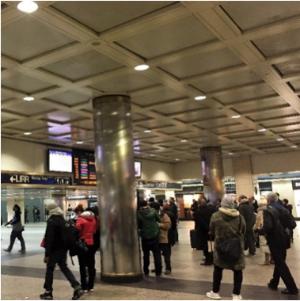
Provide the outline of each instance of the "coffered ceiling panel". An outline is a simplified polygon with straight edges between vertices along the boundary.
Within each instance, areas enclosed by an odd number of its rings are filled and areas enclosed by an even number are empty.
[[[19,114],[30,116],[49,111],[52,109],[53,111],[53,107],[46,104],[41,101],[23,102],[25,101],[13,101],[8,104],[6,108],[10,111]]]
[[[163,64],[161,67],[165,70],[174,75],[178,78],[183,78],[185,77],[203,73],[214,70],[218,70],[218,69],[231,66],[240,65],[241,61],[236,57],[235,57],[231,51],[226,49],[221,49],[223,50],[213,51],[208,53],[202,54],[198,54],[191,56],[184,57],[178,61],[167,64]]]
[[[300,130],[294,130],[296,131],[286,132],[282,133],[281,136],[289,139],[292,138],[298,138],[300,135]]]
[[[120,44],[146,58],[150,58],[197,44],[200,44],[209,41],[215,40],[215,38],[197,19],[191,16],[179,20],[159,27],[132,37],[128,39],[119,41]]]
[[[210,129],[214,132],[215,128],[222,128],[228,126],[238,125],[240,123],[231,119],[231,118],[224,117],[222,118],[217,118],[201,121],[201,120],[198,122],[194,122],[194,124],[198,127],[207,128],[205,129]]]
[[[149,92],[145,91],[145,93],[140,93],[137,95],[133,93],[132,98],[133,102],[142,106],[147,106],[159,103],[168,100],[170,100],[182,97],[179,93],[171,89],[162,86]]]
[[[100,2],[96,1],[87,1],[88,5],[83,8],[82,5],[83,1],[60,1],[54,3],[52,6],[83,24],[98,32],[101,32],[127,22],[131,20],[149,13],[156,10],[172,4],[174,2],[145,1],[141,2],[113,1],[115,2],[107,1]]]
[[[268,121],[263,121],[262,124],[267,127],[271,127],[281,125],[290,124],[299,123],[300,125],[300,115],[298,115],[296,116],[288,117],[284,117],[280,116],[280,118],[276,119],[266,120]]]
[[[215,129],[214,130],[215,133],[222,135],[229,135],[234,132],[241,132],[250,130],[246,127],[240,124],[235,124],[237,125],[228,126]]]
[[[259,3],[254,1],[247,1],[239,2],[230,1],[226,2],[222,2],[222,6],[231,17],[238,25],[242,30],[247,30],[281,20],[298,15],[300,14],[300,7],[299,3],[291,1],[259,1]]]
[[[90,119],[86,119],[82,120],[72,121],[72,126],[73,126],[85,129],[92,130],[93,130],[94,127],[93,120],[91,117]]]
[[[8,113],[2,111],[1,114],[1,122],[2,124],[7,122],[10,121],[15,120],[14,116]]]
[[[152,86],[158,83],[140,74],[134,73],[131,72],[133,71],[128,71],[128,73],[108,79],[97,81],[97,82],[90,85],[90,86],[108,93],[120,93],[131,92],[131,91]]]
[[[2,53],[12,58],[22,61],[60,47],[71,43],[73,40],[48,26],[40,22],[28,15],[21,19],[6,26],[2,33],[1,43],[2,45]]]
[[[30,123],[29,120],[23,120],[25,121],[21,121],[14,125],[12,125],[8,126],[12,129],[15,129],[20,131],[20,133],[36,130],[44,128],[47,129],[47,125],[44,121],[36,120],[30,120]],[[25,135],[24,138],[26,138]]]
[[[273,35],[266,37],[262,39],[254,40],[255,45],[262,51],[265,56],[270,57],[270,56],[282,54],[293,50],[300,49],[300,38],[299,40],[300,33],[300,29],[295,29],[297,30],[292,30],[281,34]]]
[[[81,115],[74,112],[60,111],[55,111],[50,113],[49,113],[42,117],[43,119],[47,119],[47,120],[60,123],[64,123],[69,122],[73,120],[79,119],[83,119]]]
[[[299,92],[300,90],[300,80],[294,80],[296,81],[292,81],[290,82],[295,91]],[[300,102],[300,99],[299,100]]]
[[[26,93],[34,93],[44,89],[49,88],[53,85],[40,80],[21,73],[16,72],[11,76],[7,78],[2,79],[2,82],[3,86]]]
[[[274,127],[271,128],[273,132],[278,133],[291,132],[295,131],[299,131],[300,129],[300,124],[292,124],[294,125],[289,125]]]
[[[208,77],[201,79],[201,76],[198,80],[192,81],[193,85],[200,89],[202,91],[204,91],[208,93],[213,91],[235,87],[241,85],[253,83],[257,83],[261,82],[261,81],[258,76],[251,72],[247,70],[247,71],[242,70],[239,72],[234,72],[232,75],[228,74],[224,74],[220,73],[220,76],[216,77]]]
[[[82,103],[89,100],[91,98],[88,96],[75,91],[67,91],[62,93],[52,95],[47,99],[51,100],[55,101],[55,102],[70,106],[73,106],[79,103]]]
[[[209,120],[212,118],[217,118],[224,117],[224,113],[214,110],[208,109],[205,109],[201,110],[194,110],[189,112],[183,113],[181,113],[174,115],[174,119],[175,117],[176,119],[184,122],[189,123],[197,122],[203,120]]]
[[[161,132],[165,134],[172,134],[177,136],[178,135],[187,135],[192,132],[185,129],[181,129],[175,126],[169,126],[171,127],[161,129],[160,133]]]
[[[247,114],[248,117],[255,121],[259,121],[268,119],[276,117],[281,118],[285,116],[294,115],[298,114],[297,113],[293,108],[289,107],[287,107],[283,108],[270,110],[266,110],[261,112]]]
[[[121,67],[121,65],[109,58],[95,51],[90,51],[79,55],[68,58],[68,59],[51,64],[45,66],[44,69],[53,73],[61,76],[71,80],[77,80],[108,71]]]
[[[298,73],[300,72],[300,59],[298,60],[294,60],[292,61],[279,64],[276,65],[276,68],[284,75]]]

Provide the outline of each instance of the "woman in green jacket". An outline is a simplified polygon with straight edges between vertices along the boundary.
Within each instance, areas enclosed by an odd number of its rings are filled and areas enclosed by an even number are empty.
[[[219,293],[222,277],[223,269],[229,269],[233,271],[234,275],[234,285],[232,298],[235,300],[241,300],[242,298],[240,294],[243,275],[242,271],[245,267],[244,251],[244,235],[246,228],[244,219],[235,208],[234,199],[233,195],[225,195],[222,200],[219,210],[213,214],[210,223],[210,234],[214,241],[214,262],[213,285],[213,290],[205,294],[212,299],[221,299]]]

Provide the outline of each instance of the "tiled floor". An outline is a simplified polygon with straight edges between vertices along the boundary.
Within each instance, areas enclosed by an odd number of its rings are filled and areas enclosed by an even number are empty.
[[[193,222],[181,222],[179,226],[179,237],[180,241],[172,250],[172,275],[160,278],[150,277],[138,283],[115,285],[106,284],[98,280],[93,294],[84,295],[83,299],[168,299],[186,299],[191,300],[198,299],[205,299],[205,292],[211,289],[212,267],[200,266],[202,255],[199,251],[191,250],[189,243],[189,229],[193,227]],[[45,224],[37,224],[33,225],[27,225],[24,234],[28,250],[26,255],[18,254],[19,245],[17,241],[12,254],[2,253],[2,275],[1,279],[2,289],[1,295],[3,299],[38,299],[39,294],[42,290],[45,267],[43,261],[43,250],[39,245],[44,232]],[[257,256],[246,259],[247,265],[245,270],[242,293],[245,299],[288,299],[277,292],[267,290],[266,285],[272,274],[273,266],[262,266],[263,256],[258,249]],[[298,286],[300,287],[300,229],[296,229],[294,246],[288,251],[288,263]],[[55,273],[54,294],[55,299],[69,299],[72,294],[72,289],[58,269]],[[232,284],[232,271],[224,271],[221,295],[226,299],[230,299]],[[10,230],[2,227],[2,249],[8,244]],[[77,259],[74,266],[69,265],[79,280]],[[97,271],[100,271],[100,254],[97,258]],[[293,296],[289,299],[298,299]]]

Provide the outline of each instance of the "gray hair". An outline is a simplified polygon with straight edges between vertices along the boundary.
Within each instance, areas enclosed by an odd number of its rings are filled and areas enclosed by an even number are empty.
[[[235,208],[235,202],[234,204],[235,198],[235,196],[231,194],[225,194],[223,197],[222,201],[221,202],[221,207],[225,208],[229,208],[231,209]]]
[[[278,200],[278,195],[275,193],[272,192],[268,194],[267,197],[267,201],[271,203],[279,201]]]

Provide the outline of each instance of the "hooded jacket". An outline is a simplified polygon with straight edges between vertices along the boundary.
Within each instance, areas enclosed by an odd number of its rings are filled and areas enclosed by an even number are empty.
[[[246,228],[245,221],[243,217],[239,213],[236,209],[232,209],[220,207],[218,211],[213,214],[210,223],[210,235],[214,237],[215,246],[216,247],[220,241],[236,237],[240,238],[241,248],[240,256],[237,262],[233,264],[221,259],[216,248],[215,248],[214,252],[214,265],[215,265],[221,268],[228,269],[240,270],[244,269],[245,265],[244,252],[244,235]]]
[[[141,207],[138,211],[138,226],[140,230],[141,236],[144,239],[154,239],[158,238],[159,234],[159,226],[160,218],[156,210],[147,206],[148,207]]]
[[[168,230],[170,229],[171,225],[171,220],[167,214],[163,212],[160,216],[159,229],[160,227],[159,239],[159,243],[165,243],[163,244],[169,243],[168,236]]]
[[[85,211],[80,215],[78,217],[76,223],[76,227],[79,231],[79,235],[80,239],[84,240],[87,245],[90,246],[94,245],[94,235],[97,229],[97,226],[96,219],[93,212],[89,211]]]

